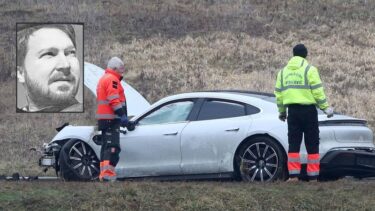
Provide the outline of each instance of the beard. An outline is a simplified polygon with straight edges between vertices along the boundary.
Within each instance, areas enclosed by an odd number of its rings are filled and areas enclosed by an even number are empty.
[[[41,106],[39,107],[46,106],[58,106],[69,105],[75,101],[75,96],[78,90],[78,83],[77,79],[73,76],[72,84],[69,84],[74,88],[70,88],[66,85],[58,87],[55,92],[52,90],[48,83],[44,86],[39,82],[35,80],[30,79],[30,78],[25,70],[25,84],[29,99],[36,105]]]

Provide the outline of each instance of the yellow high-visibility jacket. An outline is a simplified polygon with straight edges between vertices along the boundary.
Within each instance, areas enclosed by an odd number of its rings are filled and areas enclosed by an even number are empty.
[[[293,56],[289,61],[286,67],[279,71],[277,78],[274,92],[276,97],[278,109],[279,113],[286,112],[286,107],[290,104],[313,105],[317,105],[320,109],[324,110],[328,108],[328,104],[317,68],[309,64],[306,59],[298,56]]]

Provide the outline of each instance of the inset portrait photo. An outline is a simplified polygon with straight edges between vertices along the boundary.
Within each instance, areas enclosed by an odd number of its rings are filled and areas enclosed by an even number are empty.
[[[17,23],[17,103],[17,112],[31,112],[48,113],[71,112],[83,112],[83,23]]]

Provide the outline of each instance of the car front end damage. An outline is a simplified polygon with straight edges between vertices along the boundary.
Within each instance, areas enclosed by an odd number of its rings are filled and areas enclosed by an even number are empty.
[[[35,150],[41,155],[38,161],[40,167],[44,168],[44,172],[51,168],[54,168],[57,176],[70,181],[74,180],[87,181],[96,178],[99,171],[99,162],[97,158],[100,151],[100,146],[95,142],[97,141],[95,137],[97,134],[94,126],[72,126],[67,123],[56,129],[58,132],[49,143],[44,143],[40,150]]]
[[[42,149],[42,155],[39,159],[39,166],[44,167],[55,167],[56,163],[56,154],[58,154],[61,148],[61,146],[56,143],[52,143],[48,144],[49,143],[44,143]]]
[[[51,168],[55,169],[56,173],[56,175],[58,175],[59,169],[59,165],[58,160],[60,152],[61,149],[63,145],[67,140],[63,140],[59,142],[56,142],[58,141],[48,143],[44,143],[41,150],[40,151],[41,155],[38,161],[39,166],[43,168],[44,168],[44,172]]]
[[[41,153],[41,155],[38,161],[39,166],[43,168],[45,173],[49,168],[54,168],[56,172],[57,175],[59,170],[58,162],[58,158],[60,151],[62,147],[68,140],[69,139],[64,139],[66,140],[62,140],[56,141],[58,140],[52,140],[51,142],[47,143],[43,143],[43,144],[40,150],[36,150],[34,147],[34,150]],[[61,126],[56,128],[57,133],[58,132],[62,131],[65,127],[69,125],[69,123],[65,123]]]

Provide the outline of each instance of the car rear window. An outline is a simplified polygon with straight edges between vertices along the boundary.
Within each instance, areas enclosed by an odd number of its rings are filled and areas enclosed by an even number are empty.
[[[276,107],[276,97],[272,96],[268,96],[255,94],[243,94],[243,95],[255,97],[266,101],[269,102],[274,103]],[[318,111],[319,116],[320,114],[324,114],[324,112],[322,111],[323,110],[317,109]]]
[[[213,119],[230,118],[234,117],[245,116],[246,114],[246,110],[245,105],[238,103],[226,101],[212,100],[208,100],[203,103],[203,104],[198,116],[198,121],[201,120],[209,120]]]

